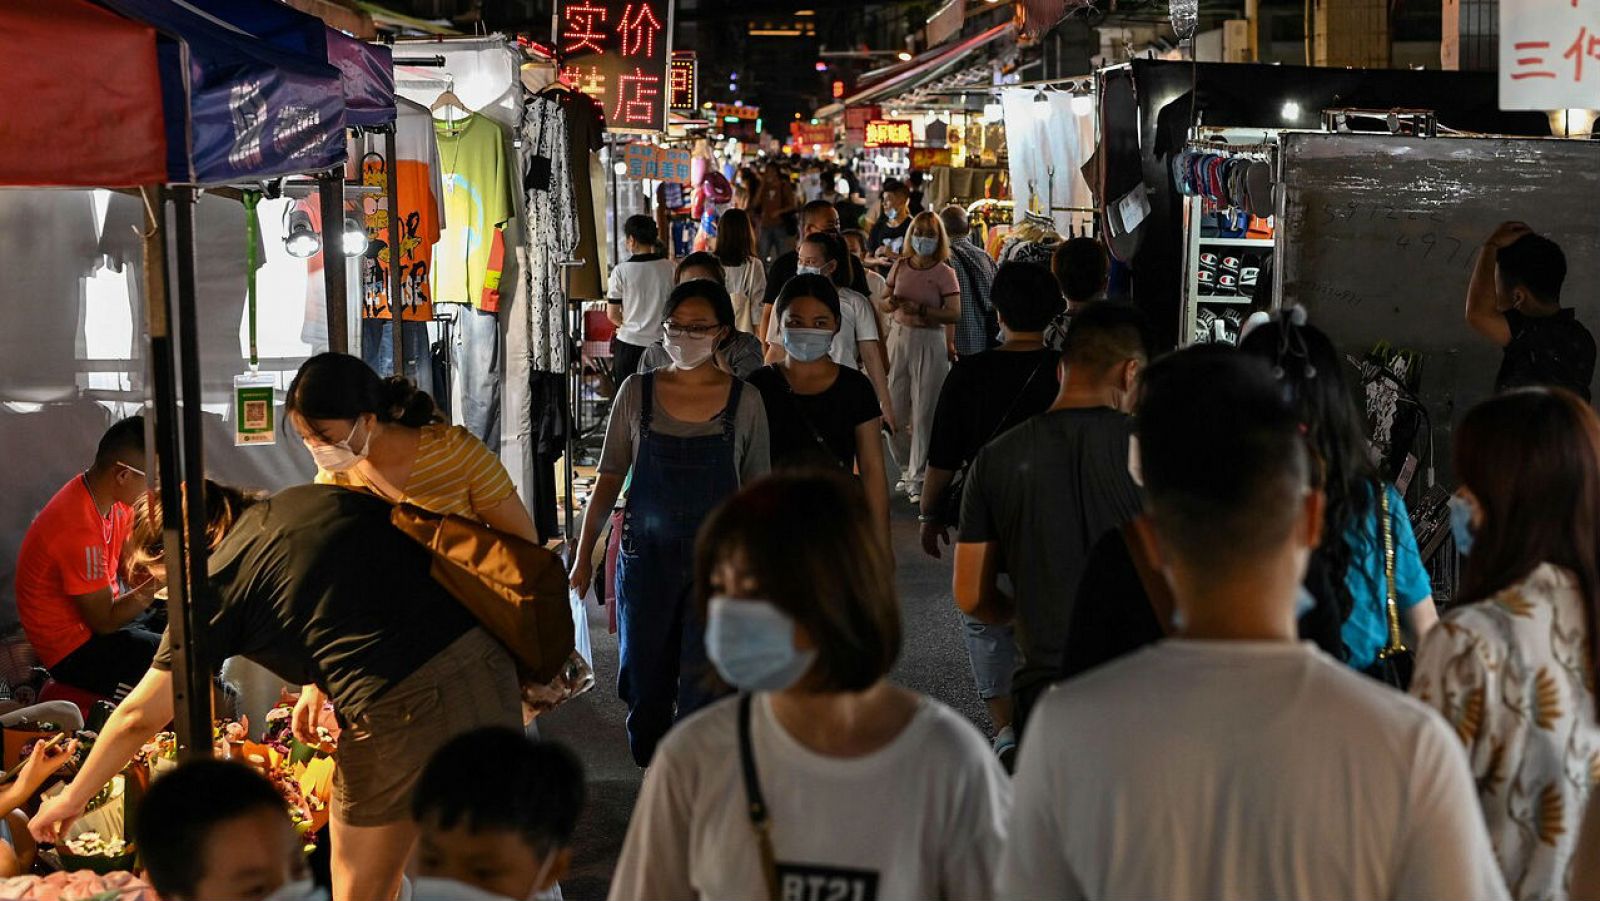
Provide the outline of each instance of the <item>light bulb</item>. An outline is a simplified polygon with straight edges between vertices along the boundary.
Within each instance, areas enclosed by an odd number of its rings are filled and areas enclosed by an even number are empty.
[[[627,174],[628,170],[628,166],[626,162],[618,161],[614,164],[613,169],[614,173],[619,176],[623,176]]]
[[[286,251],[293,257],[303,259],[315,256],[321,249],[321,240],[311,223],[310,215],[304,209],[292,209],[287,218],[287,231],[284,239]]]
[[[1291,100],[1284,103],[1282,109],[1282,115],[1285,121],[1290,122],[1298,121],[1301,113],[1300,105],[1295,101]]]
[[[913,58],[911,53],[908,51],[900,51],[897,56],[898,59],[903,62],[908,62]]]
[[[368,244],[368,237],[364,228],[354,218],[345,218],[341,244],[344,255],[351,257],[360,256],[366,252]]]
[[[1087,94],[1076,94],[1071,98],[1070,106],[1074,114],[1081,117],[1091,115],[1095,109],[1094,96]]]

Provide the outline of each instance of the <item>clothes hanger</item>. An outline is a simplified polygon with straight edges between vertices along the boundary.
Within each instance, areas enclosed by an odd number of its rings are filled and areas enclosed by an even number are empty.
[[[473,114],[472,110],[468,107],[464,103],[454,91],[452,78],[447,84],[446,88],[433,102],[430,106],[430,113],[435,114],[433,118],[441,118],[436,114],[443,109],[445,113],[444,119],[453,134],[456,130],[457,119],[450,114],[451,109],[458,109],[464,112],[469,116]]]

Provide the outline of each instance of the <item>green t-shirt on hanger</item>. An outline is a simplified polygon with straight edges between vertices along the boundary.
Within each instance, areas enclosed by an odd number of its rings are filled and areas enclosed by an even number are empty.
[[[495,232],[511,218],[510,189],[503,134],[497,124],[481,114],[470,114],[463,118],[451,120],[433,119],[442,174],[445,221],[434,255],[432,278],[434,303],[469,303],[481,308]]]

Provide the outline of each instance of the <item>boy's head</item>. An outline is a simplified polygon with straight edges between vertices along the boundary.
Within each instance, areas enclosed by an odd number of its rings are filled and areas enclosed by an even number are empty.
[[[168,901],[225,898],[252,900],[266,898],[300,876],[304,864],[302,846],[290,819],[284,800],[266,779],[243,764],[216,760],[198,760],[186,763],[154,782],[138,809],[136,824],[137,844],[151,885]]]
[[[1566,258],[1559,245],[1547,238],[1536,234],[1526,234],[1515,242],[1499,250],[1497,258],[1497,285],[1503,306],[1524,311],[1559,308],[1561,292],[1567,272]]]
[[[570,845],[585,798],[584,772],[577,758],[560,744],[532,741],[514,730],[486,727],[457,737],[439,749],[418,780],[411,809],[420,831],[417,854],[417,870],[420,877],[452,879],[510,899],[528,898],[549,888],[565,875],[571,861]]]

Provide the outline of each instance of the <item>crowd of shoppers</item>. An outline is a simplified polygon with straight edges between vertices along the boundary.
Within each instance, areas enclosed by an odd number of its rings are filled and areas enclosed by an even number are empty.
[[[1159,356],[1140,313],[1105,297],[1109,257],[1092,238],[1062,242],[1048,268],[1025,261],[993,267],[958,208],[922,211],[917,187],[887,180],[870,232],[841,231],[840,205],[857,191],[810,170],[796,185],[775,165],[739,183],[742,202],[723,214],[714,249],[670,261],[648,216],[623,224],[631,255],[610,276],[616,385],[595,489],[569,559],[572,591],[593,588],[607,521],[616,521],[614,582],[628,745],[645,775],[610,897],[929,898],[1572,898],[1600,885],[1581,848],[1600,847],[1600,627],[1600,419],[1586,403],[1594,341],[1559,300],[1566,267],[1559,248],[1520,224],[1503,225],[1481,250],[1467,301],[1468,324],[1505,349],[1498,396],[1468,411],[1455,432],[1451,533],[1466,562],[1460,595],[1441,620],[1403,495],[1378,470],[1339,350],[1298,308],[1264,317],[1235,348],[1208,345]],[[332,823],[335,898],[540,897],[569,870],[585,778],[569,751],[522,737],[512,657],[430,576],[431,555],[390,524],[395,503],[466,517],[511,537],[542,541],[497,456],[440,416],[429,396],[342,354],[308,361],[287,391],[288,420],[319,467],[316,482],[265,498],[207,483],[212,591],[195,596],[205,668],[248,657],[300,692],[292,726],[306,741],[326,700],[344,724]],[[0,873],[54,839],[172,712],[171,644],[145,616],[165,575],[160,504],[149,501],[141,421],[113,425],[86,474],[61,490],[24,544],[28,630],[60,678],[127,694],[73,781],[21,828],[0,820]],[[138,824],[145,866],[166,898],[294,893],[302,862],[272,787],[240,765],[197,762],[155,783]],[[888,485],[894,479],[918,507],[923,551],[942,560],[954,534],[952,592],[992,739],[946,707],[891,683],[902,640]],[[10,811],[62,764],[46,747],[0,800]],[[1414,678],[1398,662],[1399,644],[1418,650]]]

